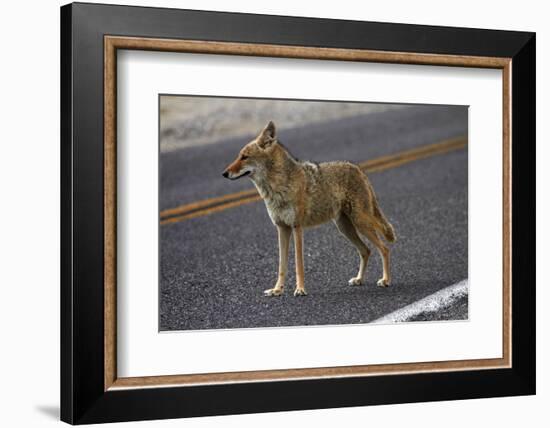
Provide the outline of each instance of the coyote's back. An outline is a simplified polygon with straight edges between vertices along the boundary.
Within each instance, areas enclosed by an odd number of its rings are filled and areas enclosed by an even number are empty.
[[[395,242],[395,234],[393,228],[381,211],[374,191],[365,173],[356,165],[350,162],[340,161],[334,161],[315,164],[308,162],[301,162],[305,172],[305,178],[304,195],[306,200],[305,205],[306,209],[304,226],[312,226],[330,221],[341,215],[345,215],[351,218],[366,215],[372,218],[374,228],[390,242]]]

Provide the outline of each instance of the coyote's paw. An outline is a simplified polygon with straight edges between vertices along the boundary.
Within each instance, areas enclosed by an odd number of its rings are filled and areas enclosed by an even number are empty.
[[[305,290],[306,289],[300,288],[296,288],[294,292],[294,296],[306,296],[307,294]]]
[[[283,288],[271,288],[273,289],[268,289],[264,291],[264,295],[267,296],[281,296],[283,293]]]
[[[390,284],[389,280],[382,278],[377,281],[377,286],[382,287],[384,288],[389,286]]]
[[[361,278],[355,277],[353,278],[351,278],[348,282],[349,285],[354,286],[359,286],[363,285],[363,282]]]

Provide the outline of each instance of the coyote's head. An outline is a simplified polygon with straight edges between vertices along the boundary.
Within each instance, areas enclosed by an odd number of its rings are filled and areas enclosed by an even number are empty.
[[[234,180],[249,175],[252,179],[257,174],[264,172],[273,164],[274,157],[278,155],[278,149],[280,145],[277,142],[275,125],[271,120],[255,139],[244,146],[240,151],[237,157],[225,170],[222,175],[227,178]]]

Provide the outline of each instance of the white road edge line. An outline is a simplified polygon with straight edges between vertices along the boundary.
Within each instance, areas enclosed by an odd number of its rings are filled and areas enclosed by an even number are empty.
[[[460,298],[468,294],[468,278],[434,293],[424,298],[386,315],[371,322],[377,324],[384,324],[405,322],[424,312],[436,312],[441,309],[451,305]]]

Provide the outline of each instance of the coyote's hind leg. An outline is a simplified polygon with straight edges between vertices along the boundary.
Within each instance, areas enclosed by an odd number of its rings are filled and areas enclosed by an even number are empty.
[[[377,285],[381,287],[385,287],[389,286],[391,281],[390,268],[390,251],[379,236],[374,228],[373,223],[368,217],[369,216],[363,214],[353,218],[353,223],[359,233],[363,235],[375,246],[379,253],[383,263],[383,276],[377,281]]]
[[[306,296],[307,292],[305,291],[304,280],[304,270],[303,247],[303,230],[301,226],[295,226],[293,229],[295,254],[296,280],[296,287],[294,292],[294,296]]]
[[[377,285],[381,287],[388,287],[391,281],[390,266],[390,252],[389,248],[385,245],[378,235],[374,229],[366,229],[361,231],[373,244],[377,249],[379,253],[383,263],[383,276],[377,281]]]
[[[362,285],[366,268],[371,251],[365,244],[357,232],[356,228],[350,220],[345,214],[341,214],[334,222],[341,234],[349,240],[354,245],[358,252],[360,257],[360,264],[358,274],[349,280],[349,285]]]

